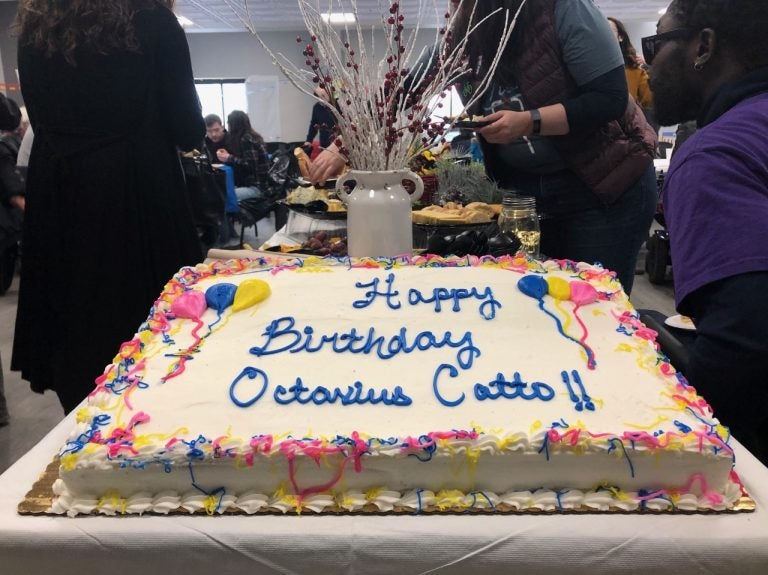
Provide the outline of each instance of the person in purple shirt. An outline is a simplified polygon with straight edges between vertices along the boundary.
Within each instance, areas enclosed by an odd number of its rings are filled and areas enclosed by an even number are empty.
[[[649,65],[657,118],[663,126],[696,119],[699,130],[689,138],[672,159],[663,192],[666,221],[670,232],[677,311],[694,319],[697,331],[685,377],[712,406],[715,414],[734,436],[764,463],[768,463],[768,249],[768,34],[764,33],[768,15],[767,0],[674,0],[658,23],[656,35],[643,39],[644,56]]]

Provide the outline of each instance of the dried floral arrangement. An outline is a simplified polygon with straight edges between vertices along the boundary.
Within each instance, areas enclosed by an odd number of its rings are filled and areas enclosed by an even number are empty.
[[[505,18],[505,23],[496,58],[486,66],[481,78],[474,76],[466,60],[467,37],[454,38],[451,31],[455,16],[438,7],[438,0],[420,0],[417,18],[412,24],[401,9],[400,2],[383,0],[380,27],[384,34],[384,58],[376,58],[375,26],[368,29],[358,22],[338,26],[324,20],[322,15],[334,12],[350,12],[358,15],[358,0],[296,0],[307,29],[307,35],[296,38],[305,60],[303,67],[295,65],[286,55],[273,52],[246,17],[244,22],[286,77],[300,91],[329,106],[337,120],[335,144],[353,169],[372,171],[406,168],[410,159],[440,140],[447,126],[446,120],[434,121],[432,116],[442,104],[433,102],[437,95],[445,96],[447,89],[463,78],[474,77],[474,88],[465,104],[468,108],[481,97],[489,86],[504,48],[509,40],[519,12],[498,11],[475,23],[474,9],[470,33],[491,17]],[[422,17],[429,5],[445,24],[436,30],[433,49],[417,51],[416,40]],[[332,94],[330,105],[315,95],[314,90],[319,87]],[[241,0],[245,14],[249,15],[248,0]],[[226,0],[230,5],[237,0]]]

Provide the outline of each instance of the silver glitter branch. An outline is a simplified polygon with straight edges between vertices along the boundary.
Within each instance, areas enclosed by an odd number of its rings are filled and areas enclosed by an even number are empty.
[[[297,66],[285,55],[273,52],[249,21],[246,25],[285,76],[297,89],[329,107],[336,119],[336,144],[353,169],[374,171],[406,168],[411,158],[440,141],[448,125],[445,120],[435,121],[431,118],[438,112],[437,96],[443,96],[453,84],[473,78],[476,86],[465,105],[468,109],[481,98],[490,85],[497,66],[511,35],[524,1],[513,16],[503,10],[504,26],[495,57],[485,68],[480,78],[474,76],[467,59],[468,36],[488,19],[503,16],[497,11],[476,22],[474,8],[470,20],[472,24],[465,38],[454,38],[451,32],[458,10],[452,15],[444,14],[445,24],[435,32],[433,48],[416,51],[416,42],[425,5],[430,4],[437,18],[441,16],[436,0],[420,0],[418,18],[413,27],[405,29],[406,15],[400,12],[400,2],[379,0],[381,15],[380,27],[385,37],[385,56],[376,61],[375,26],[368,29],[359,23],[357,0],[296,0],[308,33],[308,38],[296,38],[304,57],[304,67]],[[323,20],[323,13],[350,12],[357,16],[354,25],[339,26]],[[248,0],[224,0],[236,13],[249,15]],[[332,96],[329,103],[315,95],[316,88],[323,88]]]

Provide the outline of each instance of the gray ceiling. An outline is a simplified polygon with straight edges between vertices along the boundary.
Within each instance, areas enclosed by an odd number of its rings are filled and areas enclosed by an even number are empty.
[[[192,21],[194,25],[188,28],[188,32],[234,32],[246,30],[242,20],[246,18],[246,5],[250,13],[250,21],[257,30],[300,30],[304,28],[302,20],[297,8],[297,0],[176,0],[176,12]],[[659,17],[658,11],[668,5],[669,0],[595,0],[597,4],[607,16],[612,16],[626,22],[640,21],[655,22]],[[435,17],[433,0],[401,0],[402,11],[406,16],[417,14],[419,5],[426,6],[422,19],[422,26],[436,27],[441,20],[441,15]],[[357,0],[360,19],[364,24],[377,24],[380,20],[380,4],[389,5],[388,0]],[[443,7],[448,5],[448,0],[434,0],[444,13]],[[322,7],[329,6],[329,0],[319,0]]]

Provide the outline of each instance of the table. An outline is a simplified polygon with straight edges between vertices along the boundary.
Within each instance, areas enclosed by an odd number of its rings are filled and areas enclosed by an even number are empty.
[[[709,515],[520,515],[494,516],[248,516],[90,517],[77,518],[17,516],[16,507],[73,427],[72,413],[27,454],[0,477],[0,572],[4,575],[51,573],[59,575],[93,573],[143,575],[314,574],[409,575],[481,573],[485,575],[535,574],[644,574],[663,575],[710,574],[765,575],[768,571],[768,470],[736,442],[737,466],[758,508],[754,513]]]

